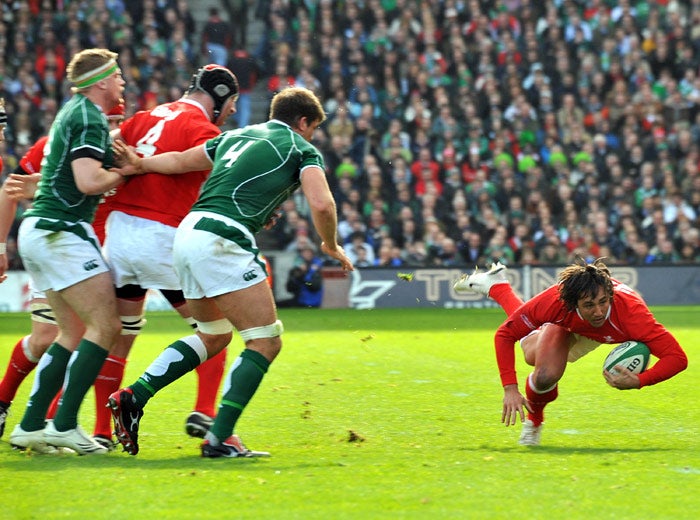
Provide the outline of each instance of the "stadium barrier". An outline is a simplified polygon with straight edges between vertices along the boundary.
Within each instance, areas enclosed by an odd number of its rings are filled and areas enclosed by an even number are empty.
[[[421,307],[466,308],[497,307],[493,300],[474,294],[457,294],[452,289],[452,284],[464,271],[457,268],[424,268],[412,269],[376,268],[360,268],[348,274],[336,267],[323,268],[324,292],[322,308],[354,308],[359,309]],[[641,294],[649,305],[700,305],[700,265],[684,265],[680,266],[611,266],[613,276]],[[562,267],[525,266],[518,268],[509,268],[506,274],[511,284],[523,299],[527,299],[556,282],[557,276]],[[9,271],[7,280],[0,285],[0,312],[17,312],[27,310],[30,299],[29,276],[23,271]],[[273,260],[275,280],[275,297],[280,300],[287,296],[284,286],[287,274],[295,256],[291,253],[267,254]],[[149,292],[146,310],[169,310],[170,306],[158,292]]]

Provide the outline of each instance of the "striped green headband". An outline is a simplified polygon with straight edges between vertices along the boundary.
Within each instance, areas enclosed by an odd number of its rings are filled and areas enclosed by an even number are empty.
[[[74,82],[76,88],[81,89],[91,86],[100,81],[108,77],[112,74],[117,71],[118,67],[117,63],[113,58],[104,64],[76,78]]]

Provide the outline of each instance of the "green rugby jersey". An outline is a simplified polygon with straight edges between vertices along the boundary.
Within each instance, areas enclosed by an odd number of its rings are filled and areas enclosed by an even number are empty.
[[[278,206],[300,186],[300,171],[307,166],[316,166],[324,170],[323,159],[318,149],[280,120],[272,120],[265,123],[225,132],[205,143],[205,150],[213,162],[212,172],[204,184],[200,196],[191,211],[209,211],[229,217],[244,225],[254,234],[262,228]]]
[[[77,188],[71,165],[72,161],[79,158],[88,157],[98,160],[108,168],[112,163],[111,141],[107,120],[100,108],[82,94],[75,94],[61,109],[51,127],[47,144],[48,151],[43,160],[41,169],[42,177],[32,208],[24,214],[28,216],[47,217],[72,222],[84,221],[92,222],[101,195],[86,195]]]

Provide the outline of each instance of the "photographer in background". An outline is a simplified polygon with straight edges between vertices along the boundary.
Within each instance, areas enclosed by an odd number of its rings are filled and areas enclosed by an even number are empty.
[[[277,307],[320,307],[323,296],[323,285],[321,269],[322,265],[322,259],[317,256],[314,248],[311,243],[306,243],[301,245],[298,251],[298,257],[293,268],[290,270],[286,286],[287,291],[295,295],[291,299],[278,302]]]

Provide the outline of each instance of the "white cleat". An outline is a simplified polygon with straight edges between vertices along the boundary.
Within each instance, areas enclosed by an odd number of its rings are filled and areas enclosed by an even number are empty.
[[[531,420],[527,419],[523,424],[521,434],[519,440],[519,444],[525,446],[538,446],[540,443],[541,434],[543,427],[544,423],[541,423],[537,428]]]
[[[501,283],[508,283],[504,273],[507,267],[498,261],[490,266],[489,271],[478,272],[478,267],[472,274],[468,274],[463,275],[454,283],[453,288],[456,293],[477,293],[488,297],[490,289],[493,285]]]
[[[60,452],[56,447],[46,444],[44,437],[44,429],[32,431],[24,431],[18,423],[10,436],[10,443],[13,448],[21,450],[30,450],[37,453],[44,454],[56,454]]]
[[[44,431],[44,442],[51,446],[64,447],[69,448],[81,455],[94,454],[104,454],[109,451],[106,447],[97,442],[90,436],[85,433],[80,426],[60,433],[55,427],[53,423],[49,423]]]

